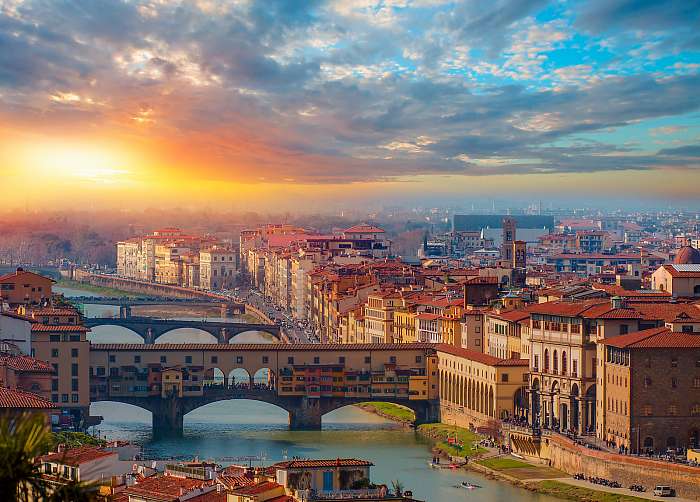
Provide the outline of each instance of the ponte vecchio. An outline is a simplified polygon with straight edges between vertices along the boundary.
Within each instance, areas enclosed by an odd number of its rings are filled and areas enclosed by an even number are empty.
[[[418,422],[436,420],[439,415],[438,357],[435,345],[423,343],[409,344],[359,344],[353,345],[281,344],[93,344],[90,348],[90,380],[91,402],[114,401],[132,404],[152,411],[154,435],[176,435],[182,433],[184,415],[197,408],[216,401],[235,399],[250,399],[271,403],[288,411],[290,429],[320,429],[322,415],[343,406],[376,400],[400,404],[414,410]]]

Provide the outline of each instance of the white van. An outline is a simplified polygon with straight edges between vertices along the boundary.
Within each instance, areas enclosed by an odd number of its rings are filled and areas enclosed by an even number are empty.
[[[663,485],[658,485],[653,489],[653,494],[656,496],[673,496],[674,492],[671,488],[671,487]]]

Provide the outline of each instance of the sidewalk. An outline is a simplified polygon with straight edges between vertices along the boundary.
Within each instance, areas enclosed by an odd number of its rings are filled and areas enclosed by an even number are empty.
[[[627,488],[613,488],[602,485],[597,485],[585,480],[579,480],[571,478],[561,478],[554,480],[559,482],[592,490],[611,493],[628,496],[632,496],[649,500],[663,501],[690,502],[696,502],[691,499],[687,499],[678,497],[657,497],[653,495],[653,487],[647,487],[647,492],[643,492],[641,493],[632,491]]]

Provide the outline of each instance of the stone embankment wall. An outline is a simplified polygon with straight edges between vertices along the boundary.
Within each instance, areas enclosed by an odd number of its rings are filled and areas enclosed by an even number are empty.
[[[551,466],[570,474],[581,473],[588,477],[593,476],[617,481],[626,487],[633,484],[639,484],[645,486],[649,491],[656,485],[668,485],[676,490],[677,496],[690,499],[700,500],[700,467],[693,467],[631,456],[621,455],[590,449],[575,443],[567,438],[557,435],[553,435],[548,438],[549,443],[548,453]]]

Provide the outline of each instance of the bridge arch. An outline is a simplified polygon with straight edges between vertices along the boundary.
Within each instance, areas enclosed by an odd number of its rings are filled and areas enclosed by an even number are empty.
[[[233,369],[229,372],[227,377],[229,386],[239,386],[247,388],[250,388],[252,380],[250,373],[243,367],[238,367]]]
[[[199,328],[183,327],[170,329],[157,335],[153,342],[154,344],[171,343],[179,344],[184,343],[193,343],[214,344],[219,343],[218,336],[209,331]]]
[[[88,332],[86,337],[89,342],[98,344],[109,343],[119,343],[140,344],[144,343],[144,339],[143,335],[134,330],[127,327],[115,325],[104,324],[95,326]]]
[[[260,333],[267,335],[271,338],[268,343],[279,343],[279,334],[263,328],[247,329],[243,331],[236,332],[229,336],[228,343],[232,344],[239,343],[261,343],[259,339]]]

